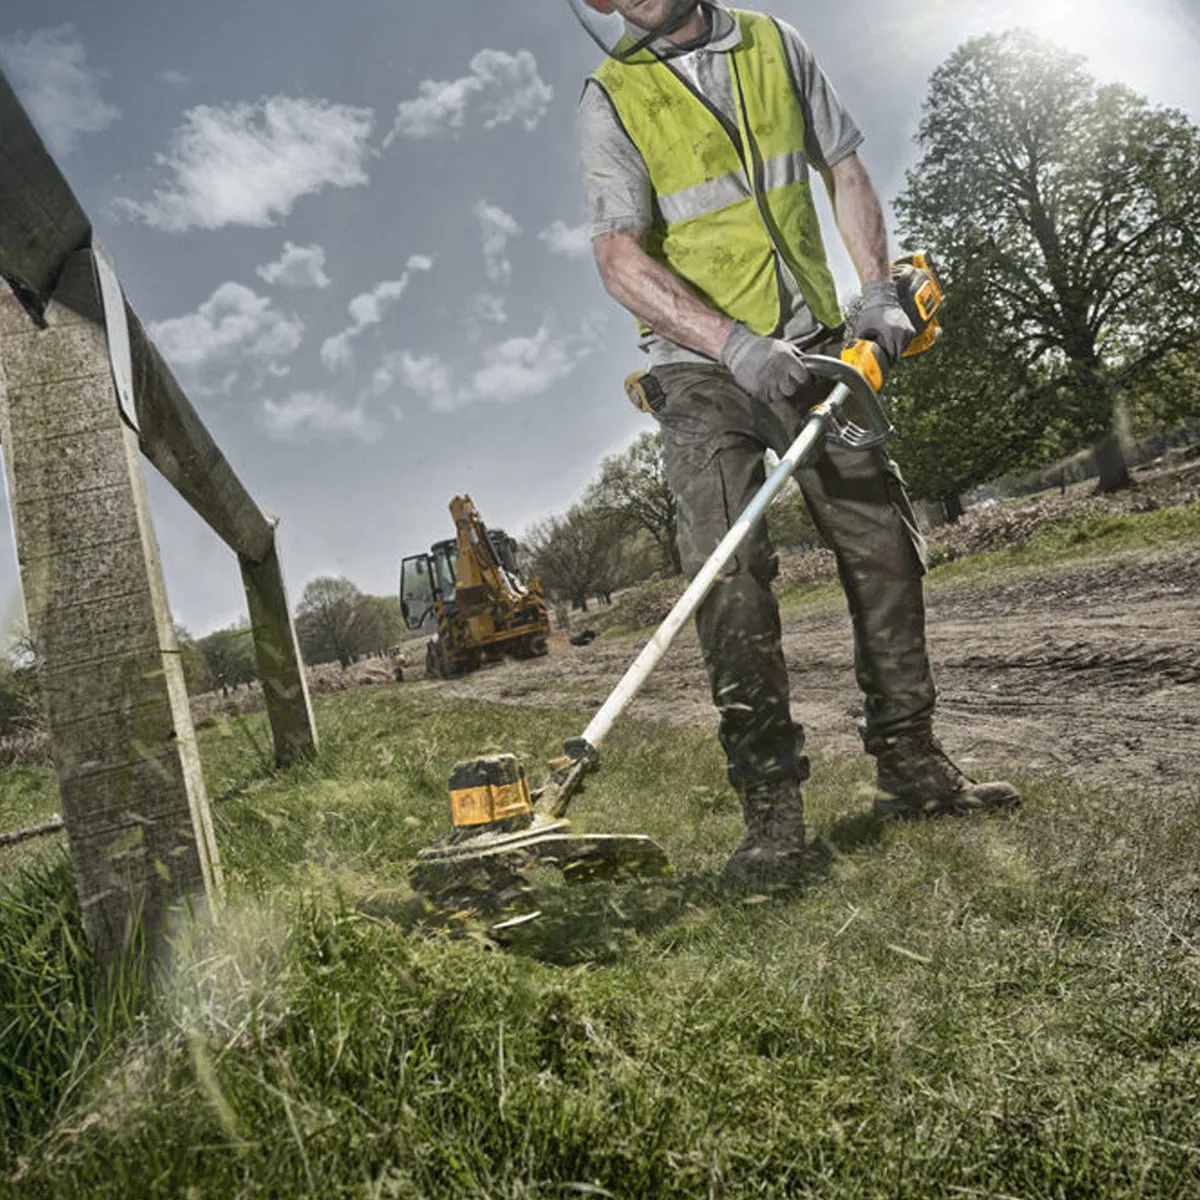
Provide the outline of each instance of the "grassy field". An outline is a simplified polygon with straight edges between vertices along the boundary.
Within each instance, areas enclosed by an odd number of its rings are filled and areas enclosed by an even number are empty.
[[[806,888],[786,897],[730,895],[718,872],[740,829],[712,737],[628,723],[613,732],[604,766],[576,805],[581,827],[651,833],[669,849],[676,873],[664,881],[571,887],[539,880],[542,917],[500,948],[479,921],[439,921],[406,888],[406,866],[448,823],[445,781],[454,759],[497,747],[517,752],[533,773],[581,723],[580,714],[487,705],[441,705],[394,685],[320,698],[321,761],[280,775],[269,770],[259,717],[204,732],[202,750],[229,888],[220,924],[179,947],[169,979],[153,991],[132,962],[103,978],[88,965],[62,846],[45,842],[5,853],[0,898],[0,1195],[61,1197],[994,1197],[1200,1197],[1200,816],[1195,797],[1089,795],[1057,780],[1023,779],[1027,806],[1017,817],[881,829],[870,820],[868,763],[817,759],[809,800],[813,831],[825,846]],[[48,773],[0,776],[0,829],[37,818],[55,807]]]
[[[930,545],[931,569],[926,578],[926,591],[935,594],[939,589],[960,586],[997,586],[1054,573],[1133,560],[1150,553],[1200,545],[1200,504],[1188,504],[1159,510],[1081,516],[1048,526],[1017,545],[947,561],[935,541]],[[838,607],[844,604],[840,585],[835,581],[802,585],[780,592],[781,605],[794,609]]]

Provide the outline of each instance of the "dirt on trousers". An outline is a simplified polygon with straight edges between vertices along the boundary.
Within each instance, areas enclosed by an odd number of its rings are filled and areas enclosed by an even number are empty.
[[[1126,790],[1196,789],[1200,759],[1200,547],[1051,572],[1002,586],[948,584],[927,594],[929,644],[939,690],[938,732],[949,751],[966,765],[1066,776],[1084,784]],[[791,678],[793,714],[806,728],[810,748],[846,756],[861,751],[854,723],[862,708],[853,673],[852,633],[844,608],[810,611],[783,610],[783,646]],[[631,661],[645,638],[619,636],[576,648],[556,637],[549,657],[529,662],[503,664],[461,679],[426,685],[447,696],[555,707],[598,708]],[[647,682],[630,713],[661,721],[717,728],[695,633],[688,627]]]

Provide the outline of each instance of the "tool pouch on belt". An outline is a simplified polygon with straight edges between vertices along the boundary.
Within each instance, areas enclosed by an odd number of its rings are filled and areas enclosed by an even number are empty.
[[[666,395],[661,384],[652,372],[634,372],[625,379],[625,392],[633,406],[640,411],[653,415],[661,411],[666,402]]]

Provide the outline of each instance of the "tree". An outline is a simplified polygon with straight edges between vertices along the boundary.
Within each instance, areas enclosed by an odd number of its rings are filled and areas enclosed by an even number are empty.
[[[242,622],[204,636],[196,643],[206,663],[213,687],[225,689],[253,681],[259,677],[252,634],[247,622]]]
[[[1083,60],[1021,30],[966,41],[933,75],[917,138],[923,153],[896,203],[905,242],[935,249],[956,296],[958,321],[971,331],[970,346],[990,345],[987,362],[1004,362],[1014,373],[1013,418],[1043,421],[1048,396],[1056,400],[1061,435],[1076,446],[1095,442],[1102,489],[1115,490],[1129,481],[1117,433],[1118,415],[1127,398],[1165,357],[1193,343],[1200,331],[1200,272],[1196,271],[1200,209],[1200,129],[1179,111],[1155,107],[1123,85],[1100,86],[1083,70]],[[962,405],[973,387],[968,353],[941,356],[943,370],[961,375],[957,384],[935,400]]]
[[[682,574],[682,569],[677,538],[677,508],[675,500],[666,482],[662,459],[661,434],[648,432],[641,435],[625,453],[603,459],[599,479],[591,485],[585,495],[584,504],[619,520],[629,532],[643,528],[659,548],[664,569],[673,574]]]
[[[175,623],[175,631],[186,688],[189,693],[194,695],[206,692],[213,688],[214,682],[207,659],[197,643],[183,625]]]
[[[312,664],[337,660],[344,669],[362,654],[377,652],[388,645],[388,631],[382,615],[373,598],[364,594],[346,577],[318,577],[307,584],[297,606],[297,635],[304,659]]]
[[[997,351],[997,340],[979,331],[962,305],[962,291],[954,289],[939,314],[946,335],[941,344],[929,352],[904,362],[888,379],[885,404],[899,435],[891,450],[903,469],[910,492],[915,496],[940,502],[947,520],[956,521],[963,511],[962,493],[979,483],[1053,455],[1061,442],[1055,437],[1058,421],[1051,392],[1039,382],[1030,383],[1030,373]]]
[[[384,596],[366,595],[363,600],[375,609],[378,620],[378,627],[383,637],[377,648],[383,650],[396,646],[408,638],[410,634],[400,609],[398,595]]]
[[[547,592],[570,601],[575,608],[587,611],[587,597],[611,594],[618,565],[622,533],[619,524],[611,515],[584,505],[575,505],[564,516],[547,519],[532,526],[523,539],[526,556]]]
[[[43,718],[41,696],[39,655],[25,619],[21,618],[14,625],[0,658],[0,736],[7,736],[41,723]]]

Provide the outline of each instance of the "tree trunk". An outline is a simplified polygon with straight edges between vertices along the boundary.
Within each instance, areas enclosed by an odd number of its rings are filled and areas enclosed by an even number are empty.
[[[949,525],[955,523],[965,514],[961,494],[955,491],[944,493],[940,499],[946,521]]]
[[[1108,435],[1095,447],[1093,452],[1099,475],[1097,490],[1102,493],[1114,492],[1130,487],[1132,482],[1128,471],[1121,439],[1118,433],[1114,431]]]
[[[1125,448],[1130,440],[1130,422],[1128,409],[1123,397],[1117,397],[1113,404],[1113,426],[1111,431],[1095,448],[1093,452],[1099,475],[1097,488],[1100,493],[1111,493],[1130,487],[1132,482],[1127,466]]]
[[[683,574],[683,569],[676,528],[672,526],[668,533],[667,545],[671,567],[674,575],[678,576]]]

